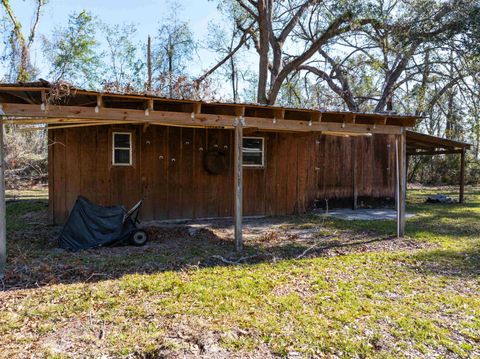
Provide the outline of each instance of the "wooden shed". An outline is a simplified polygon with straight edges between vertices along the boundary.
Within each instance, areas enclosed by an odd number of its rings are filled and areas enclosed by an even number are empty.
[[[223,103],[169,99],[143,94],[123,94],[88,91],[67,86],[52,86],[46,82],[18,84],[0,84],[0,279],[4,271],[6,256],[5,193],[3,171],[3,124],[25,124],[29,130],[44,129],[40,125],[48,125],[49,153],[49,209],[51,221],[60,225],[66,218],[79,194],[103,205],[120,204],[131,206],[142,197],[145,202],[142,212],[143,219],[183,219],[225,217],[234,217],[236,247],[242,249],[242,216],[264,216],[303,213],[314,207],[359,207],[395,203],[397,214],[397,237],[403,236],[405,228],[406,171],[409,156],[447,154],[460,154],[460,202],[463,202],[465,151],[470,148],[469,144],[421,134],[406,129],[415,125],[418,117],[388,113],[362,113],[310,110],[251,104]]]
[[[143,197],[145,203],[142,212],[143,219],[181,219],[223,217],[235,217],[237,247],[241,247],[241,221],[243,216],[281,215],[302,213],[315,206],[327,207],[344,206],[357,208],[375,203],[396,203],[398,215],[397,235],[402,236],[404,229],[406,150],[406,128],[414,126],[417,120],[415,116],[297,109],[253,104],[217,103],[168,99],[142,94],[122,94],[94,92],[68,87],[51,87],[48,83],[0,84],[1,124],[20,124],[32,126],[47,124],[49,131],[49,206],[52,221],[58,224],[65,220],[79,194],[103,205],[118,204],[130,206]]]
[[[234,207],[234,174],[235,120],[243,129],[243,214],[248,216],[302,213],[314,206],[359,206],[379,202],[393,202],[395,195],[395,137],[404,134],[403,127],[415,125],[415,117],[408,116],[306,110],[243,104],[208,103],[165,99],[148,96],[111,94],[71,89],[68,94],[52,100],[49,87],[20,87],[3,85],[0,89],[3,112],[17,119],[8,119],[3,122],[30,124],[45,123],[49,124],[49,184],[52,221],[62,223],[78,194],[84,195],[101,204],[123,203],[128,206],[144,197],[143,217],[150,219],[182,219],[232,216]]]
[[[143,198],[142,218],[159,220],[222,217],[232,217],[234,210],[234,130],[230,129],[174,127],[170,126],[145,126],[116,124],[112,125],[56,129],[49,132],[49,167],[50,206],[54,223],[62,223],[79,194],[103,205],[121,203],[128,207]],[[382,202],[394,204],[395,191],[394,152],[395,136],[377,134],[370,136],[336,136],[314,133],[294,133],[245,131],[243,139],[243,216],[281,215],[303,213],[315,206],[327,207],[366,206]],[[125,156],[124,162],[118,158],[123,152]]]

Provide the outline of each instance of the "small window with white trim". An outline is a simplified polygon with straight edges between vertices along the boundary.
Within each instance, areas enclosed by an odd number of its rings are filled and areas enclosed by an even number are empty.
[[[128,166],[132,165],[132,133],[128,132],[113,132],[112,145],[113,143],[112,160],[112,164],[118,166]]]
[[[243,140],[242,154],[243,156],[243,166],[246,167],[260,168],[264,167],[264,137],[244,137]]]

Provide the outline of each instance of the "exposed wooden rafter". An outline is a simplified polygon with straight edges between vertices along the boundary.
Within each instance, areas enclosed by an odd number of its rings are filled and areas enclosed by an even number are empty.
[[[46,101],[43,94],[48,93],[51,89],[40,82],[36,88],[33,84],[24,87],[20,84],[0,85],[0,103],[20,105],[31,105],[38,104],[45,109],[61,104],[66,107],[94,108],[95,112],[103,114],[111,109],[136,110],[142,110],[148,116],[152,111],[179,112],[187,112],[193,121],[201,115],[209,115],[213,114],[227,116],[234,115],[239,107],[245,108],[245,118],[265,118],[273,122],[284,120],[304,121],[308,123],[325,122],[352,124],[396,126],[413,126],[418,118],[414,116],[408,116],[393,114],[355,113],[343,111],[321,111],[309,109],[288,108],[255,104],[220,103],[214,102],[207,103],[199,101],[178,99],[170,99],[143,94],[121,94],[91,91],[74,88],[70,88],[68,94],[61,98],[54,101]],[[7,115],[16,116],[16,114],[11,113]],[[31,114],[23,114],[32,118]]]
[[[201,113],[192,118],[190,113],[171,111],[151,111],[147,117],[144,110],[136,110],[116,108],[102,108],[102,112],[96,112],[94,107],[50,105],[48,111],[43,111],[36,105],[3,103],[3,109],[7,117],[6,123],[28,123],[26,119],[32,120],[36,123],[49,123],[74,121],[78,123],[95,120],[104,121],[120,121],[138,123],[142,124],[146,122],[153,124],[181,126],[228,128],[234,128],[234,121],[238,116],[236,111],[245,107],[236,106],[230,115]],[[402,127],[385,125],[372,125],[316,121],[315,122],[294,120],[278,119],[273,122],[271,118],[244,116],[245,128],[253,127],[263,130],[275,131],[316,132],[329,131],[333,132],[366,133],[399,134]]]

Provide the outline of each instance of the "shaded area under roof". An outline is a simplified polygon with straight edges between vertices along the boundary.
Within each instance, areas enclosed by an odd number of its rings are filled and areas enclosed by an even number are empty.
[[[424,134],[412,131],[406,131],[407,155],[427,155],[462,153],[462,151],[472,148],[470,144],[458,141],[443,138]]]

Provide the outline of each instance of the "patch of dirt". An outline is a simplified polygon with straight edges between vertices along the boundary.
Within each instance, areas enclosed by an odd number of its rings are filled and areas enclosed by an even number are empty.
[[[381,236],[374,232],[359,232],[348,230],[333,230],[314,223],[300,223],[293,221],[294,217],[257,219],[245,221],[244,237],[245,249],[243,253],[236,252],[233,237],[233,228],[231,220],[221,220],[204,223],[164,224],[149,223],[145,228],[150,239],[146,246],[140,247],[131,246],[98,248],[71,253],[57,248],[57,239],[60,229],[42,224],[27,227],[11,234],[9,240],[9,260],[4,285],[6,289],[21,289],[61,283],[86,282],[115,278],[132,273],[151,273],[168,270],[180,270],[196,267],[205,267],[219,265],[253,264],[263,262],[274,262],[285,259],[297,259],[321,256],[334,256],[356,253],[379,251],[414,250],[425,248],[427,244],[413,240]],[[31,222],[46,222],[46,210],[24,214],[24,220]]]
[[[286,296],[293,293],[297,294],[302,298],[306,299],[311,297],[316,293],[311,289],[311,285],[301,280],[297,280],[294,286],[291,285],[291,283],[287,283],[276,286],[272,291],[272,295],[277,296]]]
[[[32,225],[43,226],[48,222],[48,218],[46,211],[33,211],[27,213],[22,216],[22,220],[28,225]]]
[[[67,321],[57,330],[42,336],[38,336],[33,349],[39,353],[47,353],[51,355],[69,354],[75,357],[115,358],[122,357],[130,359],[183,358],[210,358],[214,359],[227,358],[250,358],[255,359],[275,357],[270,351],[265,344],[261,344],[252,351],[231,351],[223,345],[225,340],[236,339],[242,336],[250,336],[254,334],[243,330],[233,328],[226,332],[212,331],[204,319],[197,317],[175,316],[167,320],[151,315],[148,320],[149,324],[155,326],[160,334],[155,338],[139,337],[140,342],[136,343],[137,348],[148,348],[150,349],[134,350],[126,356],[119,356],[116,350],[122,347],[121,342],[113,351],[111,346],[112,338],[111,325],[95,318],[84,318]],[[143,330],[144,324],[141,329],[137,323],[132,323],[125,331],[137,332]]]

